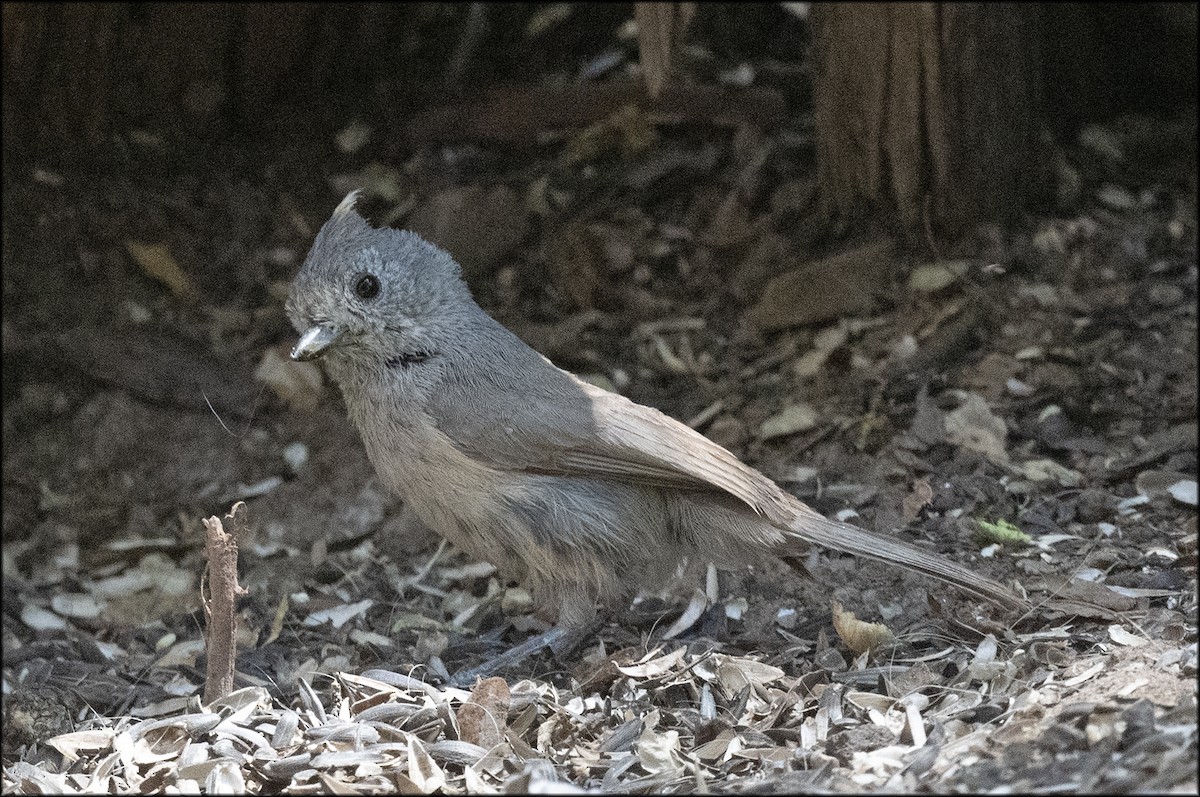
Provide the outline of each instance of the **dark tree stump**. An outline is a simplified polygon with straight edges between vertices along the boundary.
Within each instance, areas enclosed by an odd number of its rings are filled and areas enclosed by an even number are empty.
[[[931,234],[954,238],[979,221],[1008,219],[1049,187],[1044,144],[1039,133],[1041,70],[1036,9],[1016,4],[834,3],[813,5],[815,101],[819,181],[826,210],[841,221],[869,208],[891,214],[909,240],[923,241]]]

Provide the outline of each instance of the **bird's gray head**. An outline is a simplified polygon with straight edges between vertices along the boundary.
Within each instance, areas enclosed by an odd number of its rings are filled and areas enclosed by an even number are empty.
[[[373,228],[353,209],[359,192],[352,192],[342,201],[319,232],[303,266],[293,282],[287,304],[288,315],[301,337],[292,352],[293,359],[307,360],[326,355],[331,363],[376,368],[431,356],[453,339],[456,323],[464,311],[475,306],[461,275],[460,267],[447,252],[406,231]]]

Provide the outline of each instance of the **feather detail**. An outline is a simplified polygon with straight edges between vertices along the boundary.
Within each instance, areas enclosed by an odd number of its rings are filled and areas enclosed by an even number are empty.
[[[480,322],[490,334],[477,334],[470,369],[448,369],[447,380],[431,393],[426,409],[432,422],[468,457],[499,471],[597,480],[694,492],[699,506],[719,492],[744,505],[749,524],[735,524],[713,533],[743,534],[741,541],[713,540],[712,545],[729,549],[758,547],[782,556],[796,553],[787,538],[890,563],[942,580],[1008,608],[1025,604],[1004,586],[953,562],[900,541],[824,517],[721,446],[665,414],[589,384],[557,368],[489,319]],[[750,538],[762,523],[783,535],[763,534],[754,542]],[[479,368],[480,362],[503,367]]]
[[[789,526],[789,530],[796,536],[808,542],[854,555],[868,558],[924,574],[953,585],[990,602],[1012,609],[1026,608],[1025,602],[1004,586],[963,566],[938,555],[922,551],[906,543],[847,524],[829,520],[809,509],[809,513],[797,516]]]
[[[333,211],[333,216],[341,216],[346,214],[352,212],[355,207],[357,201],[362,192],[362,189],[356,189],[349,192],[346,196]]]

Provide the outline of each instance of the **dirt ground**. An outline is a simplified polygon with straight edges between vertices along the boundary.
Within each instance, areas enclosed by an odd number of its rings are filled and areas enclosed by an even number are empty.
[[[145,133],[110,163],[84,171],[4,158],[3,784],[6,792],[238,787],[257,792],[591,789],[633,791],[1196,791],[1197,751],[1197,292],[1195,119],[1125,116],[1060,144],[1058,200],[1011,229],[983,228],[949,251],[913,251],[868,223],[839,238],[820,227],[808,128],[665,124],[626,110],[584,131],[561,131],[533,147],[449,143],[400,156],[385,130],[347,124],[344,140],[295,140],[282,148],[213,143],[186,148]],[[282,302],[316,230],[349,188],[362,186],[371,220],[419,230],[456,254],[481,305],[559,365],[691,424],[826,514],[907,539],[1025,591],[1035,608],[1017,617],[893,568],[818,551],[799,554],[807,576],[776,562],[711,578],[699,561],[661,592],[610,608],[592,643],[560,660],[545,652],[473,691],[442,686],[450,674],[546,627],[526,593],[415,527],[375,477],[336,391],[317,370],[286,362],[294,338]],[[203,706],[202,518],[223,515],[245,500],[237,693],[220,706]],[[772,279],[799,268],[801,289]],[[481,730],[475,709],[496,721]]]

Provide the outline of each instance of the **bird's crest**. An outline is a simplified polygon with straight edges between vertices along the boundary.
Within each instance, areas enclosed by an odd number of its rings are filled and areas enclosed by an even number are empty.
[[[356,204],[358,197],[362,193],[361,189],[355,189],[350,192],[333,211],[333,216],[341,216],[352,212]]]

